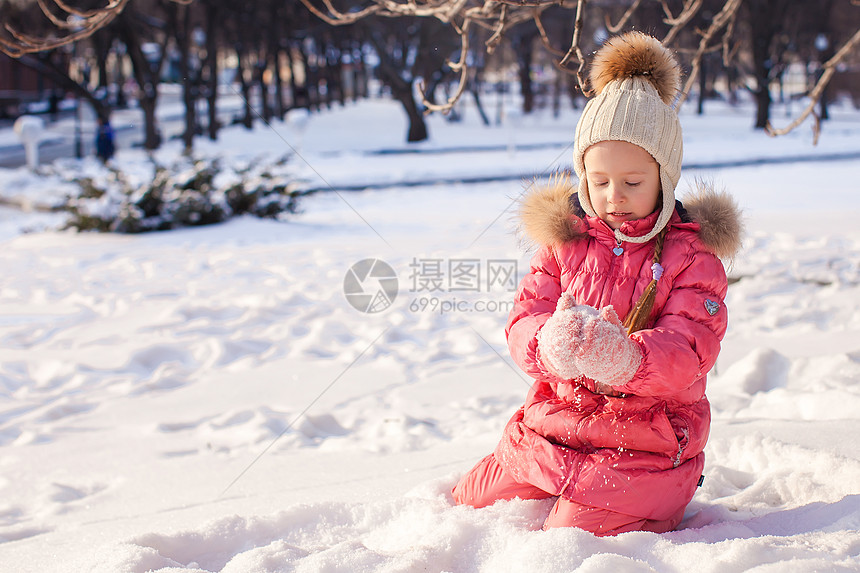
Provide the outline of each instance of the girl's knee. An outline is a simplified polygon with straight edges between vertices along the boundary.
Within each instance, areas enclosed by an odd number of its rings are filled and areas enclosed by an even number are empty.
[[[631,531],[645,530],[649,520],[616,512],[609,509],[586,506],[560,497],[553,507],[547,519],[544,524],[543,529],[547,529],[559,527],[576,527],[590,532],[598,536],[609,536]]]
[[[559,527],[576,527],[590,532],[598,536],[610,536],[633,531],[645,531],[657,533],[663,533],[674,530],[682,521],[684,513],[683,507],[672,518],[664,520],[655,520],[632,516],[617,512],[604,508],[597,508],[583,505],[560,497],[553,507],[543,527],[544,530]]]

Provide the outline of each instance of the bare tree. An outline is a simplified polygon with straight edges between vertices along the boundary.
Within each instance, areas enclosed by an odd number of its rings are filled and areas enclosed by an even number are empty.
[[[8,6],[0,6],[5,12],[0,11],[3,27],[0,37],[0,50],[30,65],[38,65],[40,70],[54,78],[63,86],[89,101],[99,116],[107,118],[110,112],[107,102],[76,82],[60,79],[69,72],[58,67],[52,58],[36,58],[29,54],[50,51],[89,39],[103,55],[114,40],[119,40],[125,46],[125,53],[131,62],[134,78],[138,86],[138,101],[144,116],[144,148],[153,150],[161,144],[155,112],[158,98],[161,64],[168,38],[165,21],[157,16],[156,4],[150,1],[136,0],[133,9],[128,0],[111,0],[107,2],[94,2],[96,7],[84,9],[67,4],[64,0],[34,0],[44,20],[36,25],[28,24],[29,33],[22,33],[15,20],[8,16]],[[189,4],[191,0],[169,0],[169,6]],[[106,69],[102,68],[99,75],[101,85],[106,82]],[[158,51],[147,50],[145,46],[155,41]],[[99,31],[99,37],[92,38]]]
[[[139,105],[144,115],[144,138],[143,147],[148,150],[157,149],[162,142],[156,115],[161,70],[169,34],[164,33],[165,25],[163,21],[152,16],[146,16],[133,10],[126,10],[117,19],[115,26],[119,38],[125,44],[128,56],[132,64],[132,72],[137,84]],[[145,45],[154,35],[158,31],[161,37],[156,52],[146,52]]]
[[[758,102],[756,124],[773,134],[790,131],[811,115],[817,120],[826,113],[827,87],[860,43],[859,0],[823,0],[823,4],[777,0],[367,0],[254,0],[239,3],[223,0],[201,0],[201,25],[207,31],[205,72],[196,69],[186,104],[192,106],[204,76],[209,98],[210,138],[217,127],[215,108],[218,45],[229,42],[241,63],[238,77],[247,104],[245,124],[252,124],[251,89],[259,85],[261,113],[265,119],[286,110],[281,67],[300,72],[301,80],[290,72],[291,104],[315,108],[324,92],[327,101],[345,101],[342,64],[344,57],[363,62],[362,42],[350,46],[343,34],[333,34],[307,23],[296,9],[299,1],[325,24],[344,26],[375,17],[371,32],[378,31],[381,20],[397,21],[394,32],[408,21],[421,30],[428,21],[458,40],[450,49],[446,38],[441,50],[419,47],[411,59],[425,58],[420,67],[386,71],[382,61],[378,71],[390,79],[385,83],[400,95],[413,91],[400,83],[425,79],[423,110],[448,112],[481,75],[467,56],[479,48],[489,56],[504,42],[518,41],[523,91],[527,105],[530,85],[529,63],[532,46],[543,45],[559,72],[570,77],[569,84],[585,95],[590,92],[584,74],[596,38],[632,27],[648,30],[679,52],[690,72],[677,106],[681,106],[698,81],[700,105],[713,71],[702,69],[705,62],[715,71],[718,53],[728,74],[745,61],[755,85],[750,86]],[[128,0],[88,0],[87,10],[71,5],[65,0],[32,0],[45,26],[22,25],[3,16],[9,3],[0,3],[0,50],[15,57],[47,51],[91,37],[96,31],[110,29],[124,44],[133,67],[147,126],[145,146],[151,149],[159,144],[154,114],[161,63],[170,29],[180,32],[176,39],[181,52],[191,46],[187,28],[196,9],[176,6],[193,0],[161,0],[165,17],[161,20],[149,10],[154,0],[136,0],[133,9]],[[823,34],[829,46],[815,53],[821,69],[808,93],[810,107],[781,131],[769,124],[770,90],[789,64],[809,57],[806,46]],[[850,12],[836,34],[832,23],[815,27],[824,31],[809,35],[815,9],[820,13]],[[456,75],[455,87],[437,102],[434,87],[447,80],[447,73]],[[367,34],[379,53],[387,56],[388,38]],[[417,127],[420,106],[404,97],[400,98]],[[111,45],[110,33],[91,40],[102,53]],[[143,44],[154,41],[162,46],[160,55],[143,54]],[[30,58],[33,65],[47,66],[45,62]],[[430,63],[439,54],[443,54],[438,63]],[[107,70],[100,70],[102,84]]]
[[[460,57],[449,60],[448,65],[459,74],[458,87],[445,103],[437,104],[425,97],[425,105],[429,111],[448,112],[465,91],[470,77],[466,55],[470,48],[471,29],[476,26],[492,31],[484,46],[491,54],[516,27],[533,21],[540,32],[542,42],[552,53],[558,69],[576,76],[576,86],[585,94],[589,93],[584,73],[587,63],[582,46],[600,30],[593,26],[584,34],[588,13],[601,11],[600,28],[616,33],[640,19],[654,19],[655,6],[662,10],[655,23],[643,27],[657,33],[665,44],[672,45],[679,37],[693,33],[698,38],[693,47],[682,50],[690,71],[677,106],[682,105],[692,87],[699,79],[703,59],[707,54],[719,52],[728,66],[738,52],[737,31],[742,0],[723,0],[721,6],[709,10],[709,16],[701,12],[706,0],[659,0],[655,2],[596,0],[376,0],[361,4],[346,2],[335,7],[335,0],[300,0],[310,11],[329,24],[338,25],[351,24],[371,16],[399,19],[409,17],[435,19],[451,27],[460,39]],[[753,66],[757,85],[753,88],[759,101],[757,125],[767,126],[766,113],[769,109],[769,84],[784,68],[781,27],[784,15],[803,3],[784,0],[745,0],[749,5],[742,24],[749,25]],[[559,51],[548,37],[543,26],[544,13],[551,7],[575,13],[567,49]],[[858,44],[851,36],[834,51],[834,58],[827,62],[826,70],[835,69]],[[824,72],[816,89],[809,91],[813,106],[817,104],[833,74]],[[691,33],[690,22],[695,22],[697,27]],[[859,6],[858,0],[843,0]]]
[[[109,118],[110,111],[105,100],[101,98],[86,85],[71,77],[67,58],[54,51],[35,54],[31,53],[19,55],[18,59],[21,63],[49,78],[64,90],[73,93],[76,97],[81,98],[92,106],[97,116],[104,118]]]
[[[201,77],[201,67],[194,64],[196,60],[192,53],[192,47],[194,43],[193,32],[195,26],[193,8],[188,4],[181,4],[169,2],[164,2],[163,7],[166,13],[168,25],[167,32],[174,43],[174,47],[178,53],[178,61],[179,73],[183,89],[183,100],[185,111],[185,126],[182,137],[186,154],[190,154],[192,150],[194,137],[197,129],[196,105]]]
[[[427,83],[433,70],[441,69],[452,50],[456,50],[455,35],[448,29],[437,22],[409,17],[396,22],[380,20],[368,21],[364,29],[379,59],[377,73],[380,79],[391,91],[393,96],[403,107],[409,121],[407,141],[415,142],[427,139],[428,134],[422,110],[415,98],[415,83],[420,77]],[[425,106],[432,106],[433,93],[425,90]]]
[[[219,69],[218,64],[218,50],[220,35],[219,19],[225,12],[225,8],[219,0],[203,0],[202,4],[205,14],[205,49],[206,53],[203,71],[204,77],[203,81],[205,88],[204,94],[207,101],[207,115],[208,119],[207,132],[210,140],[217,140],[220,123],[217,114],[218,84]]]
[[[538,27],[531,21],[527,21],[513,28],[509,33],[509,38],[512,44],[513,51],[516,57],[518,76],[522,101],[522,112],[526,114],[533,112],[535,92],[533,78],[533,68],[536,45],[539,34]]]

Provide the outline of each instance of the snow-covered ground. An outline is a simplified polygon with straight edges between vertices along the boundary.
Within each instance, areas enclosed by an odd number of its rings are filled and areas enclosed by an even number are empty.
[[[751,112],[714,106],[704,118],[684,113],[687,165],[723,167],[685,171],[684,179],[710,177],[727,186],[748,214],[745,249],[730,268],[730,328],[708,390],[714,417],[704,480],[680,529],[669,534],[633,533],[603,539],[575,529],[540,531],[547,504],[514,500],[479,510],[452,506],[449,491],[460,475],[494,447],[506,420],[525,397],[529,381],[509,359],[502,331],[512,295],[511,271],[525,273],[529,258],[513,231],[513,203],[524,187],[522,180],[411,185],[364,191],[319,193],[302,199],[303,212],[278,222],[243,218],[220,225],[137,237],[42,231],[58,217],[0,210],[0,571],[44,572],[519,571],[541,572],[654,571],[860,571],[860,229],[860,113],[838,109],[815,148],[807,128],[775,141],[749,129]],[[253,131],[227,130],[217,146],[200,141],[200,151],[247,159],[297,150],[296,174],[315,187],[542,174],[569,165],[575,113],[511,119],[506,126],[484,128],[468,108],[463,124],[430,117],[431,141],[418,146],[426,154],[371,153],[404,148],[405,120],[395,103],[368,101]],[[353,263],[370,258],[387,262],[395,271],[399,290],[392,305],[379,313],[358,312],[344,296],[344,280]],[[57,186],[20,170],[0,170],[0,194],[50,203]],[[122,151],[117,160],[132,173],[145,161],[135,151]],[[805,157],[805,161],[755,164],[757,158]],[[173,143],[158,153],[166,161],[179,150]]]

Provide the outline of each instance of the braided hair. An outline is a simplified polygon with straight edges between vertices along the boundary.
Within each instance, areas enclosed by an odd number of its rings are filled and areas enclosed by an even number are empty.
[[[652,279],[645,289],[642,294],[624,320],[622,325],[627,329],[628,335],[643,329],[647,325],[656,297],[657,281],[662,273],[662,268],[660,265],[665,239],[668,229],[668,224],[659,233],[655,238],[654,252],[652,260]]]

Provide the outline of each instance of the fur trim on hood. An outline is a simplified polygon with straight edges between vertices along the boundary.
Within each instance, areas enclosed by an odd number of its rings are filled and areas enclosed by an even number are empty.
[[[528,241],[541,245],[551,245],[563,243],[581,237],[585,229],[580,219],[585,215],[578,203],[577,188],[571,182],[569,174],[561,173],[552,176],[546,184],[536,185],[520,201],[519,215],[521,232]],[[735,201],[727,192],[715,190],[712,183],[696,179],[695,188],[683,197],[682,218],[700,224],[699,238],[706,248],[723,260],[730,260],[740,251],[743,235],[743,222],[741,213]]]

